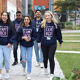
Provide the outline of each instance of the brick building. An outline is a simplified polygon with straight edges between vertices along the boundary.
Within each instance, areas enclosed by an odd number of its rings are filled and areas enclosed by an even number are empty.
[[[22,11],[21,5],[22,1],[23,0],[16,0],[17,10]],[[13,1],[14,1],[15,0],[13,0]]]
[[[22,11],[21,10],[21,0],[0,0],[0,14],[2,11],[6,11],[10,13],[11,20],[14,20],[17,9],[18,10]]]
[[[7,1],[8,0],[0,0],[0,14],[3,10],[6,11],[7,11],[7,3],[6,5]]]

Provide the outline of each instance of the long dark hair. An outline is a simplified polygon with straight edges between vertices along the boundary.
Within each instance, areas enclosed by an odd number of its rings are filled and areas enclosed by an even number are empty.
[[[6,13],[8,18],[7,21],[8,26],[11,28],[13,34],[14,32],[15,34],[15,29],[14,25],[10,19],[10,16],[8,12],[3,11],[1,14],[2,17],[3,13]],[[3,26],[4,23],[1,17],[0,24],[2,24]]]
[[[3,11],[1,14],[1,16],[5,13],[6,13],[8,18],[7,21],[8,24],[11,22],[10,17],[8,12]],[[2,17],[1,19],[2,23],[3,23]]]
[[[30,26],[31,24],[31,17],[29,16],[23,16],[23,20],[21,24],[22,27],[25,26],[24,19],[26,17],[28,17],[30,21],[29,24]]]

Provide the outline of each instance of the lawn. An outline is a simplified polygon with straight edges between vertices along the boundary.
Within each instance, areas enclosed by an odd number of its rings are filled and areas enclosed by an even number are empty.
[[[63,36],[63,40],[80,40],[80,36]]]
[[[60,48],[58,45],[57,50],[70,51],[80,51],[80,42],[63,42],[62,46]],[[80,36],[63,36],[63,41],[66,40],[80,40]],[[80,33],[64,33],[61,35],[80,35]]]
[[[80,33],[63,33],[62,32],[63,40],[80,40],[80,39]],[[70,36],[71,35],[76,35],[74,36]],[[68,35],[69,35],[69,36],[65,36]],[[78,34],[79,36],[77,36]]]
[[[75,54],[69,53],[56,53],[56,56],[59,62],[64,74],[66,78],[70,78],[69,77],[73,69],[76,68],[80,69],[80,54],[76,54],[75,52]],[[80,51],[80,42],[63,42],[62,46],[60,48],[58,45],[57,50],[68,51]],[[80,36],[76,36],[77,35],[80,35],[80,33],[62,33],[63,36],[64,34],[63,39],[64,40],[80,40]],[[75,36],[64,36],[66,35],[75,35]]]
[[[59,62],[64,74],[66,78],[70,78],[69,77],[73,69],[76,68],[80,69],[80,54],[75,54],[69,53],[71,54],[65,53],[56,53],[56,56]]]
[[[80,42],[75,43],[77,42],[73,43],[75,42],[63,42],[62,46],[60,48],[58,45],[57,50],[70,51],[80,51]]]
[[[80,33],[62,33],[62,35],[80,35]]]

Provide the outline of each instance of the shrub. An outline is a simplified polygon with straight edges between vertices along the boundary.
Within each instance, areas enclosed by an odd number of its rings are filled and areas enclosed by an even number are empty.
[[[75,25],[77,26],[73,26],[72,29],[73,30],[80,30],[80,25]]]
[[[65,28],[68,29],[72,29],[72,22],[65,22]]]
[[[73,70],[69,78],[67,79],[60,79],[59,77],[55,77],[51,80],[80,80],[80,70],[78,69],[73,69]]]
[[[65,25],[72,25],[72,22],[68,21],[70,22],[65,22]]]

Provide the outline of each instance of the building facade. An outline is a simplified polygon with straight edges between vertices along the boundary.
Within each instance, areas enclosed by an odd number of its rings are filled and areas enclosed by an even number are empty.
[[[10,13],[10,16],[11,20],[14,20],[15,18],[16,11],[19,10],[21,11],[21,0],[0,0],[0,14],[2,11],[6,11]]]
[[[32,0],[32,10],[41,9],[42,8],[49,9],[49,0]]]
[[[0,0],[0,13],[3,11],[7,11],[7,0]]]
[[[15,15],[17,10],[16,0],[7,0],[7,12],[11,13],[10,14],[10,17],[12,21],[15,19]]]
[[[49,3],[51,0],[32,0],[32,10],[35,11],[37,9],[48,9],[49,11]],[[58,0],[53,0],[54,1],[50,4],[53,5],[54,2]],[[55,7],[56,6],[53,6],[53,11]]]

